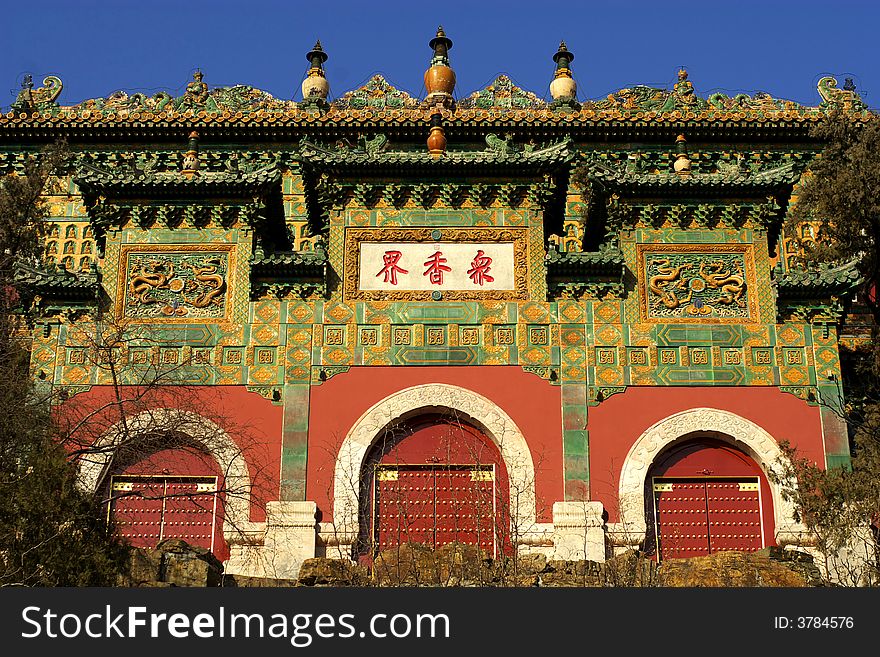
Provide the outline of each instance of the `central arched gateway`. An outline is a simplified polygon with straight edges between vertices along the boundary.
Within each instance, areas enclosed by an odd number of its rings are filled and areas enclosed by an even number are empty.
[[[370,494],[370,470],[368,458],[379,445],[392,443],[396,432],[402,427],[411,427],[426,416],[438,416],[452,420],[471,431],[478,431],[483,456],[491,446],[498,453],[497,460],[486,460],[497,465],[495,472],[504,474],[508,491],[494,520],[503,519],[502,535],[507,535],[515,546],[520,536],[536,527],[535,471],[531,453],[522,432],[502,408],[481,395],[461,387],[448,384],[423,384],[398,391],[376,403],[356,421],[340,446],[335,463],[332,536],[337,545],[355,545],[369,530],[369,517],[364,515],[365,500]],[[499,496],[495,494],[495,505],[499,504]],[[480,465],[476,460],[469,465]]]
[[[509,490],[506,469],[498,449],[480,428],[453,416],[427,413],[412,418],[401,425],[387,430],[368,455],[364,478],[361,543],[372,554],[410,542],[419,543],[435,548],[451,543],[474,544],[493,557],[510,543],[505,521]]]

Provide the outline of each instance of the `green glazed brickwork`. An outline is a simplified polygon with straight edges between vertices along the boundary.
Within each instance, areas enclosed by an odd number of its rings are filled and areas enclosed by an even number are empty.
[[[674,158],[671,144],[640,145],[637,162],[629,161],[631,146],[558,143],[559,158],[513,175],[518,150],[497,154],[482,143],[470,144],[445,161],[419,160],[420,139],[373,154],[380,164],[362,177],[339,155],[330,169],[279,146],[240,154],[250,176],[266,167],[279,185],[261,198],[173,200],[124,199],[116,204],[128,213],[137,202],[160,215],[173,205],[193,205],[180,224],[138,225],[136,216],[121,226],[102,216],[107,228],[94,245],[111,309],[119,296],[120,264],[127,245],[232,246],[226,320],[209,323],[162,322],[147,335],[132,334],[120,356],[131,383],[148,368],[165,368],[170,384],[245,385],[271,399],[277,389],[284,408],[280,499],[305,500],[309,389],[356,366],[517,366],[560,388],[566,500],[589,497],[589,436],[586,429],[589,409],[631,386],[777,386],[807,402],[836,392],[841,370],[835,329],[830,324],[810,324],[808,316],[778,316],[771,272],[772,225],[779,206],[750,176],[754,172],[785,186],[808,156],[794,148],[748,144],[694,148],[692,178],[667,175]],[[342,294],[346,276],[345,233],[346,229],[517,227],[526,232],[527,301],[351,301]],[[638,287],[664,271],[639,259],[640,248],[670,246],[670,265],[691,264],[692,275],[712,256],[745,278],[744,307],[728,304],[706,322],[692,321],[682,313],[646,313]],[[110,381],[89,346],[95,315],[81,308],[73,315],[45,317],[34,332],[33,367],[54,384],[77,388]],[[318,252],[327,250],[327,292],[266,291],[251,280],[251,260],[257,254],[294,250]],[[546,262],[548,240],[566,254],[605,248],[617,253],[603,262],[623,263],[620,279],[549,294]],[[590,204],[605,203],[604,234],[583,218],[586,195],[572,185],[557,194],[555,185],[567,179],[572,160],[606,168],[595,175],[610,186],[621,184],[619,198],[591,198]],[[65,194],[50,199],[50,218],[62,231],[69,222],[97,224],[98,214],[69,177]],[[822,413],[828,463],[844,463],[848,453],[845,433],[830,414]],[[95,147],[90,164],[113,172],[136,147]],[[225,172],[227,155],[243,148],[213,143],[203,154],[203,174]],[[183,151],[151,146],[158,168],[179,171]],[[702,176],[721,175],[718,195],[689,195]],[[596,271],[565,271],[562,278],[597,277]],[[744,155],[742,169],[731,170],[737,153]],[[63,257],[65,235],[56,237]],[[369,159],[370,153],[357,151],[355,159]],[[648,191],[638,186],[646,180],[655,186]],[[224,214],[227,203],[238,214]]]

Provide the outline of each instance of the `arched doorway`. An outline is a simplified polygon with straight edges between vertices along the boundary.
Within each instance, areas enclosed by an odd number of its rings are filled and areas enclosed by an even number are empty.
[[[660,559],[696,557],[729,550],[749,552],[773,543],[773,517],[771,489],[762,469],[754,460],[731,444],[711,437],[696,436],[684,441],[675,443],[660,454],[652,465],[645,482],[645,506],[649,530],[645,548]]]
[[[411,542],[435,548],[452,543],[460,543],[477,546],[490,556],[495,556],[509,547],[509,532],[504,530],[509,524],[508,475],[501,454],[490,438],[481,430],[465,420],[440,414],[426,413],[386,429],[368,453],[362,478],[361,539],[362,552],[370,555]]]
[[[371,473],[366,459],[378,443],[393,435],[395,427],[405,427],[413,418],[432,413],[460,420],[479,430],[499,452],[509,484],[504,507],[500,512],[504,517],[503,533],[512,536],[514,544],[536,524],[535,470],[530,449],[521,431],[503,409],[485,397],[459,386],[435,383],[418,385],[398,391],[374,404],[352,426],[339,448],[334,469],[333,504],[333,521],[328,538],[338,545],[345,546],[344,553],[351,547],[355,554],[363,554],[371,543],[369,506],[365,503],[370,491],[370,485],[364,483]]]
[[[644,431],[634,442],[621,467],[617,501],[620,517],[619,522],[608,523],[607,530],[613,546],[638,546],[644,544],[647,537],[650,512],[649,498],[646,494],[651,466],[671,447],[686,443],[693,438],[712,438],[727,444],[747,456],[760,466],[762,472],[778,472],[785,457],[773,437],[761,427],[746,418],[722,409],[704,408],[692,408],[663,418]],[[794,505],[783,493],[780,484],[773,484],[767,497],[762,499],[763,510],[772,515],[772,523],[764,526],[767,544],[789,544],[800,540],[806,530],[802,525],[794,522]]]
[[[148,445],[141,443],[135,445],[136,449],[120,450],[117,465],[107,483],[107,514],[114,522],[118,535],[135,547],[154,547],[161,541],[168,539],[181,539],[194,546],[210,550],[221,561],[228,558],[229,552],[223,533],[224,511],[224,478],[216,461],[208,454],[197,447],[178,442],[174,447],[160,447],[151,451]]]
[[[78,483],[84,490],[95,492],[104,491],[109,504],[113,502],[113,476],[117,477],[116,483],[137,483],[122,481],[119,477],[169,476],[174,484],[173,477],[215,478],[217,488],[215,497],[218,507],[214,532],[214,554],[223,561],[229,557],[228,541],[240,541],[242,531],[250,527],[251,477],[242,450],[220,426],[193,412],[175,408],[156,408],[138,414],[113,426],[94,445],[95,450],[78,461]],[[180,489],[180,500],[192,499],[200,493],[209,494],[208,490],[199,491],[197,485],[211,482],[188,479],[197,486],[195,491]],[[156,491],[150,490],[143,498],[157,498]],[[176,428],[172,435],[160,430],[168,427]],[[206,508],[208,503],[202,500],[201,507]]]

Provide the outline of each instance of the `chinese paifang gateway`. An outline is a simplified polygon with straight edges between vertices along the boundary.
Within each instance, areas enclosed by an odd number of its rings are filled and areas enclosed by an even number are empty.
[[[761,95],[699,97],[685,70],[671,90],[635,86],[594,101],[579,102],[566,44],[557,51],[549,103],[499,77],[487,88],[456,100],[449,39],[440,30],[432,41],[425,99],[416,99],[379,77],[329,103],[321,43],[310,52],[302,102],[280,100],[249,86],[210,88],[198,72],[182,96],[117,93],[70,107],[57,105],[62,81],[51,76],[37,89],[27,80],[10,112],[0,116],[0,168],[19,171],[26,155],[65,137],[76,157],[51,196],[46,265],[21,269],[21,285],[33,309],[33,375],[62,394],[59,417],[91,419],[73,437],[89,449],[79,464],[82,484],[108,497],[121,533],[138,546],[176,537],[214,550],[230,574],[295,578],[304,559],[324,555],[370,561],[379,551],[411,540],[436,547],[454,541],[478,545],[490,556],[518,550],[561,559],[604,560],[616,551],[639,546],[662,559],[799,543],[804,533],[770,477],[785,439],[825,467],[848,462],[846,426],[821,400],[839,400],[840,362],[841,319],[859,279],[855,269],[803,270],[779,229],[801,178],[820,147],[808,130],[834,108],[861,122],[870,116],[857,94],[823,77],[816,108]]]

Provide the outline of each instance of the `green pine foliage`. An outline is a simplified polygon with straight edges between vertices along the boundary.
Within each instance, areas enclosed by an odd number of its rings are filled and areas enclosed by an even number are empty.
[[[787,219],[785,229],[788,235],[796,237],[796,226],[806,220],[819,222],[817,233],[824,238],[817,240],[802,240],[800,246],[806,250],[808,259],[818,262],[849,261],[857,257],[863,278],[863,300],[873,314],[876,323],[880,324],[880,255],[880,116],[872,113],[870,120],[857,124],[842,113],[831,113],[827,119],[813,128],[811,135],[825,145],[822,155],[811,164],[811,175],[806,177],[798,193],[798,199]]]
[[[880,247],[880,117],[872,114],[868,121],[857,124],[841,113],[832,113],[810,133],[825,145],[798,193],[798,198],[784,225],[785,234],[798,239],[798,224],[807,220],[819,225],[812,235],[820,239],[800,239],[809,266],[818,266],[858,260],[864,283],[858,297],[874,318],[872,342],[853,353],[842,352],[845,407],[836,411],[841,413],[849,428],[852,447],[852,469],[824,469],[803,458],[787,444],[782,447],[790,462],[784,466],[785,495],[796,504],[799,521],[804,522],[818,538],[819,547],[832,552],[853,541],[858,532],[868,537],[868,551],[873,553],[873,583],[880,582],[880,402]]]
[[[21,263],[32,264],[39,258],[45,208],[39,197],[53,173],[66,159],[64,147],[54,147],[27,162],[22,171],[0,178],[0,586],[90,586],[113,585],[127,562],[126,548],[116,540],[101,511],[100,500],[77,487],[75,468],[68,458],[52,420],[49,399],[30,378],[26,336],[29,330],[23,318],[21,297],[15,283],[15,267]]]

